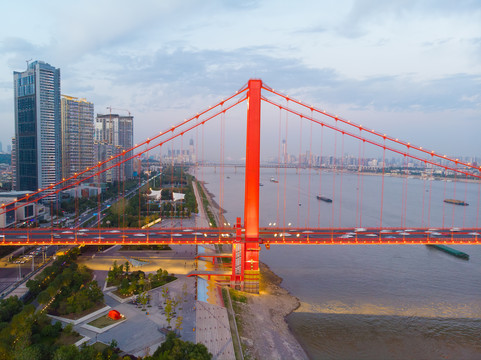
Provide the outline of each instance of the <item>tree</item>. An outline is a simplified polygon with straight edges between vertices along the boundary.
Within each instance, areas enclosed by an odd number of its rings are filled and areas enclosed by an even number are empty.
[[[184,302],[187,301],[187,294],[188,296],[187,288],[187,284],[185,281],[182,287],[182,291],[184,299]]]
[[[144,360],[160,360],[164,359],[175,360],[211,360],[212,356],[205,345],[201,344],[197,344],[187,341],[183,341],[177,338],[174,332],[169,332],[167,335],[166,341],[157,349],[151,357],[144,358]]]
[[[139,277],[138,284],[140,287],[141,291],[144,291],[145,289],[145,284],[146,282],[144,277],[140,278]]]
[[[102,291],[98,285],[97,281],[91,281],[84,288],[90,300],[94,303],[96,303],[104,299],[104,295]]]
[[[129,293],[129,287],[130,283],[128,279],[127,278],[123,278],[120,285],[119,290],[124,295]]]
[[[169,296],[169,288],[166,286],[162,288],[162,296],[164,299],[165,302]]]
[[[78,348],[74,345],[70,345],[68,346],[62,346],[58,348],[55,352],[53,356],[53,360],[73,360],[80,359],[80,352]]]
[[[173,199],[172,195],[172,191],[168,189],[162,189],[161,192],[161,200],[171,200]]]
[[[15,351],[15,360],[39,360],[43,357],[41,357],[41,353],[39,348],[35,346],[28,346]]]
[[[26,285],[30,292],[32,296],[35,296],[39,294],[41,290],[41,285],[39,281],[37,280],[31,279],[27,281]]]
[[[137,281],[132,281],[129,286],[128,289],[128,293],[130,294],[132,294],[136,293],[137,289]]]
[[[175,329],[180,332],[183,328],[182,329],[183,318],[182,316],[178,316],[175,322]]]
[[[177,306],[178,306],[180,302],[180,298],[178,297],[173,297],[172,302],[173,312],[176,312]]]
[[[110,345],[109,344],[110,348],[114,349],[118,347],[118,342],[114,339],[112,339]]]
[[[170,299],[166,299],[166,304],[164,308],[165,313],[167,322],[169,327],[171,326],[172,316],[173,318],[173,313],[172,300]]]
[[[68,323],[63,329],[63,332],[66,334],[72,334],[73,332],[73,325],[72,323]]]
[[[138,298],[139,302],[143,305],[143,309],[145,310],[145,307],[147,303],[148,299],[147,293],[145,292],[144,292],[140,294],[139,293]]]
[[[48,302],[51,298],[50,294],[46,291],[43,291],[38,295],[37,300],[40,304],[44,305],[48,303]]]
[[[14,296],[9,298],[1,300],[0,305],[0,322],[9,322],[15,314],[19,313],[22,310],[23,306],[23,301],[19,300],[17,296]]]

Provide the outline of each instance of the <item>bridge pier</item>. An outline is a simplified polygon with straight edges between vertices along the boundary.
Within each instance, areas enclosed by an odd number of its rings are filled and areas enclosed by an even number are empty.
[[[232,272],[230,286],[235,289],[257,294],[259,293],[259,282],[260,278],[259,261],[259,255],[260,247],[258,242],[246,242],[242,232],[241,218],[237,218],[235,227],[236,229],[236,239],[232,246]]]

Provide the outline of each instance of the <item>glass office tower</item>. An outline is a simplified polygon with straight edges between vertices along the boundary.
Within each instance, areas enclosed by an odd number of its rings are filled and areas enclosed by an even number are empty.
[[[61,166],[61,124],[60,101],[60,70],[42,61],[36,61],[29,64],[25,72],[14,72],[15,128],[16,162],[16,190],[30,190],[34,191],[40,188],[44,188],[59,181],[62,175]]]

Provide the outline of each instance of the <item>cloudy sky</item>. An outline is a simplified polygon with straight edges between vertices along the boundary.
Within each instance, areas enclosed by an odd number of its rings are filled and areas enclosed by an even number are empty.
[[[236,91],[250,78],[260,78],[271,87],[367,126],[420,145],[453,155],[481,155],[481,2],[477,0],[393,0],[387,1],[365,0],[308,1],[250,0],[238,1],[174,0],[128,1],[120,0],[25,2],[2,1],[0,11],[0,119],[3,130],[0,134],[4,149],[14,134],[13,71],[24,71],[28,59],[43,60],[61,69],[63,94],[86,98],[95,104],[95,113],[105,113],[107,106],[129,110],[135,117],[135,141],[139,141],[199,111]]]

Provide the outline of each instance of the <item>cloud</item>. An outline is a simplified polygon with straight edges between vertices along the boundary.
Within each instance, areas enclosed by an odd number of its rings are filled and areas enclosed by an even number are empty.
[[[366,0],[355,0],[349,12],[344,20],[337,29],[339,34],[348,38],[357,38],[366,35],[369,25],[374,24],[378,25],[393,21],[403,21],[407,23],[414,18],[417,19],[421,18],[428,19],[435,17],[452,17],[458,15],[466,15],[475,16],[481,14],[481,2],[474,0],[462,0],[458,1],[444,0],[426,0],[422,1],[414,0],[392,0],[388,1]]]
[[[4,119],[10,121],[13,115],[12,70],[24,70],[26,59],[43,60],[62,70],[62,92],[92,101],[101,112],[109,105],[125,108],[145,118],[164,117],[181,118],[214,103],[238,90],[249,78],[262,78],[265,83],[289,95],[323,107],[368,113],[383,112],[435,114],[452,110],[480,112],[479,80],[479,61],[481,57],[481,41],[479,37],[481,2],[464,0],[454,2],[450,0],[397,0],[382,2],[371,0],[348,0],[329,4],[288,4],[256,0],[238,2],[190,0],[143,1],[141,6],[128,0],[110,0],[85,3],[70,3],[54,0],[53,6],[47,8],[34,2],[27,2],[31,11],[25,15],[24,27],[16,28],[15,20],[5,19],[3,36],[0,40],[0,62],[3,66],[0,86]]]
[[[43,58],[43,54],[47,53],[45,48],[42,46],[36,45],[29,41],[25,39],[17,37],[5,37],[0,42],[0,53],[2,53],[6,60],[6,64],[12,69],[18,69],[19,64],[24,64],[26,69],[26,60],[35,60],[39,58]]]
[[[297,29],[294,33],[300,34],[305,33],[323,33],[329,30],[324,26],[322,25],[315,25],[317,26],[306,27],[302,29],[298,30]]]
[[[158,89],[172,102],[178,102],[175,97],[186,98],[202,94],[215,97],[227,96],[239,88],[250,78],[262,78],[266,83],[291,95],[309,96],[318,101],[336,104],[349,104],[357,108],[370,108],[375,110],[406,111],[413,109],[427,112],[461,108],[479,108],[479,103],[467,100],[477,98],[481,84],[480,76],[465,74],[456,74],[429,80],[420,81],[414,76],[379,76],[362,79],[347,78],[333,69],[327,68],[319,69],[305,66],[300,59],[279,58],[260,54],[257,48],[244,48],[233,51],[180,49],[173,51],[158,50],[152,57],[142,61],[132,56],[114,57],[116,65],[104,75],[115,80],[115,85],[143,89]]]

